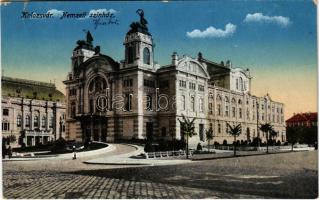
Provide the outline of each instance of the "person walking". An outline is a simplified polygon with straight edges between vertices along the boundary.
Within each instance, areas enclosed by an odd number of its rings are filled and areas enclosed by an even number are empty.
[[[77,147],[73,146],[73,154],[74,152],[73,160],[77,159],[76,158],[76,148]]]
[[[12,150],[10,144],[8,148],[8,153],[9,159],[12,158]]]
[[[5,141],[3,138],[2,143],[2,158],[5,159],[7,151]]]

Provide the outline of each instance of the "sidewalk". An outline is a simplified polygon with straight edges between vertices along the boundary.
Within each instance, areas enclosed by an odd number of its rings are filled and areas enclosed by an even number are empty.
[[[65,154],[61,154],[43,155],[37,155],[33,157],[25,157],[13,158],[9,159],[9,158],[2,159],[2,161],[6,162],[7,161],[28,161],[39,160],[58,159],[72,159],[74,155],[73,153],[67,153]],[[97,155],[102,154],[104,154],[115,150],[116,149],[114,145],[110,144],[108,144],[108,146],[104,148],[99,149],[90,151],[78,152],[76,154],[77,159],[80,158]]]
[[[137,151],[135,151],[125,154],[116,155],[103,158],[99,158],[86,161],[84,163],[88,164],[92,164],[113,165],[149,165],[153,166],[158,165],[170,165],[188,163],[192,162],[191,160],[181,159],[151,159],[135,158],[131,158],[131,156],[136,156],[142,153],[144,153],[144,151],[143,147],[135,145],[130,145],[135,147]]]

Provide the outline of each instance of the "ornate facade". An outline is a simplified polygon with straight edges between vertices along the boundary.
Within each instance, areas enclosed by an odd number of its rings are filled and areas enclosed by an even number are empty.
[[[125,59],[119,62],[106,55],[100,54],[100,46],[94,47],[92,43],[93,38],[88,31],[87,39],[78,41],[77,46],[73,51],[72,60],[72,69],[64,82],[66,86],[67,112],[66,138],[81,141],[95,140],[104,141],[113,141],[119,139],[124,139],[128,140],[133,138],[142,139],[148,138],[172,140],[173,138],[182,139],[179,120],[183,114],[190,118],[195,118],[197,136],[192,137],[190,143],[195,144],[201,141],[205,141],[205,130],[212,128],[215,136],[214,141],[221,143],[225,140],[229,143],[234,139],[227,134],[226,123],[235,124],[242,123],[242,134],[238,139],[251,142],[254,137],[266,138],[257,129],[258,123],[271,123],[279,134],[276,140],[285,141],[284,104],[273,101],[268,94],[264,97],[257,97],[250,94],[251,78],[249,70],[233,67],[230,61],[218,63],[205,59],[200,52],[196,58],[185,56],[180,57],[174,52],[171,59],[171,64],[164,66],[156,65],[153,60],[154,48],[152,36],[148,30],[143,11],[139,11],[140,22],[133,22],[124,39],[125,53]]]
[[[65,110],[64,95],[56,89],[54,84],[28,80],[6,77],[2,77],[1,84],[2,82],[2,137],[11,139],[10,145],[13,147],[18,147],[23,145],[28,146],[33,146],[37,144],[45,144],[60,137],[65,137]]]

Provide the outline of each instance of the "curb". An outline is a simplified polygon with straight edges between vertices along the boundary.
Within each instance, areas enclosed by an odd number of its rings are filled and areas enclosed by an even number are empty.
[[[235,155],[227,156],[214,157],[208,158],[204,158],[192,159],[192,161],[197,161],[208,160],[225,159],[229,158],[244,157],[255,156],[270,155],[275,154],[290,153],[303,152],[305,151],[285,151],[281,152],[269,152],[268,154],[266,153],[253,154],[247,155],[239,155],[233,156]]]

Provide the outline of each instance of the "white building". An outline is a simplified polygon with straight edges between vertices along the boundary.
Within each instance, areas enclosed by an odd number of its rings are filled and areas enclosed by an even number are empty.
[[[50,141],[52,141],[60,137],[65,137],[65,109],[64,96],[61,92],[57,90],[54,84],[28,80],[6,77],[2,77],[1,83],[2,87],[2,137],[5,138],[11,137],[16,139],[9,145],[16,147],[24,145],[29,146],[33,146],[37,144],[45,144]]]
[[[92,43],[93,39],[89,31],[86,40],[77,41],[77,47],[73,50],[71,71],[64,82],[66,86],[67,115],[66,138],[81,141],[95,140],[104,141],[114,141],[120,139],[128,140],[133,138],[142,139],[148,138],[172,140],[173,138],[182,139],[179,120],[183,114],[190,118],[196,118],[195,122],[197,135],[191,138],[191,144],[195,145],[200,141],[205,142],[205,130],[212,128],[215,136],[214,141],[221,143],[225,140],[229,143],[233,143],[233,137],[228,135],[226,123],[242,125],[242,134],[237,140],[250,141],[257,136],[265,140],[265,136],[257,130],[257,123],[271,123],[279,134],[275,140],[285,141],[284,104],[272,101],[268,94],[264,97],[257,97],[250,94],[251,84],[251,78],[249,70],[233,67],[230,61],[220,63],[216,63],[206,59],[199,53],[197,59],[173,53],[171,64],[164,66],[155,65],[153,59],[154,49],[152,36],[148,30],[144,14],[140,14],[140,22],[133,22],[124,40],[125,52],[125,59],[118,62],[108,56],[101,54],[99,46],[94,47]]]

